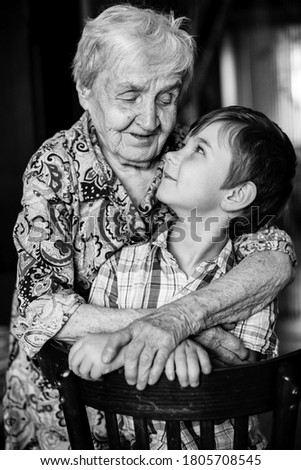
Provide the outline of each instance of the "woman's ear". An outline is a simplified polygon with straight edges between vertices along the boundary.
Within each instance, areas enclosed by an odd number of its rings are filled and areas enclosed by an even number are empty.
[[[221,202],[221,207],[224,211],[229,212],[236,212],[241,210],[250,205],[255,199],[257,194],[257,190],[256,185],[250,181],[243,184],[225,192],[224,196]]]
[[[90,97],[91,90],[84,87],[78,82],[76,83],[76,87],[80,104],[84,110],[85,110],[89,109],[89,105],[88,101],[89,95]]]

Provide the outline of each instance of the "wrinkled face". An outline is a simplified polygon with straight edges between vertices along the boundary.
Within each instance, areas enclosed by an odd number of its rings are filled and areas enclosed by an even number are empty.
[[[124,58],[119,63],[100,73],[84,101],[83,107],[89,110],[96,129],[102,150],[109,163],[118,161],[119,164],[147,167],[150,163],[160,152],[167,138],[173,129],[176,120],[177,102],[181,87],[181,80],[179,74],[160,75],[159,66],[149,66],[144,59],[131,61]]]
[[[187,216],[192,209],[198,209],[199,212],[204,213],[218,214],[219,207],[225,191],[220,189],[224,182],[228,173],[232,157],[231,150],[225,139],[221,139],[218,135],[221,123],[212,123],[203,129],[196,135],[186,137],[184,147],[178,151],[174,152],[170,152],[166,154],[166,162],[164,166],[164,175],[157,192],[158,199],[164,202],[174,209],[177,214]]]

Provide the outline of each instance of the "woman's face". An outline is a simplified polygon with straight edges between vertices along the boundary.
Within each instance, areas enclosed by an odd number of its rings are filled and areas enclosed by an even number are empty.
[[[131,61],[124,58],[117,64],[99,74],[91,90],[85,90],[86,94],[81,99],[81,103],[85,109],[89,110],[94,125],[96,129],[102,150],[109,163],[142,167],[148,167],[150,163],[160,152],[167,138],[175,125],[178,99],[181,87],[181,79],[178,74],[160,75],[160,70],[158,66],[148,66],[145,60],[140,60]]]

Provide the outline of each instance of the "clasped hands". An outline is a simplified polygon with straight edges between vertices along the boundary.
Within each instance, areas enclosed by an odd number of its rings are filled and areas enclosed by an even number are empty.
[[[98,333],[90,334],[80,339],[72,346],[69,356],[69,367],[76,374],[85,379],[96,380],[105,374],[124,366],[125,377],[129,385],[136,385],[137,389],[143,390],[147,384],[151,385],[157,382],[164,370],[168,380],[173,380],[177,376],[180,383],[184,387],[188,385],[195,387],[199,384],[199,373],[209,374],[215,361],[219,364],[229,365],[240,364],[248,359],[248,351],[239,339],[225,329],[219,326],[208,329],[189,339],[183,339],[179,336],[179,332],[168,319],[158,321],[158,317],[150,315],[133,322],[125,328],[112,333]]]

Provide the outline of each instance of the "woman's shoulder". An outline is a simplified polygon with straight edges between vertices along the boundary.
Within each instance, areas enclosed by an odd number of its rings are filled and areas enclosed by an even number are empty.
[[[28,165],[34,165],[41,160],[48,159],[53,160],[57,157],[62,162],[69,162],[76,159],[80,153],[89,153],[89,145],[87,135],[87,126],[85,117],[85,113],[79,120],[68,129],[57,131],[54,135],[43,142],[31,158]]]
[[[78,177],[79,171],[78,154],[84,153],[89,154],[85,136],[85,132],[83,118],[80,118],[70,129],[59,131],[50,138],[44,141],[30,159],[27,165],[23,176],[24,186],[24,193],[31,193],[34,188],[42,194],[47,194],[47,198],[52,198],[59,197],[68,200],[70,199],[70,194],[78,192]]]
[[[26,167],[24,175],[25,180],[36,178],[47,180],[51,179],[52,183],[56,181],[58,188],[64,179],[66,185],[76,185],[82,173],[95,166],[96,159],[90,139],[88,113],[84,113],[79,120],[68,129],[59,131],[51,137],[43,142],[30,159]]]

